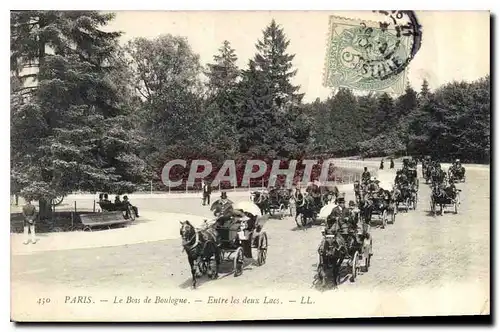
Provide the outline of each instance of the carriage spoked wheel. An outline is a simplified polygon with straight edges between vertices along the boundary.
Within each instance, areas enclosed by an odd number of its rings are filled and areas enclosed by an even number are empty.
[[[258,252],[257,262],[259,266],[264,265],[266,261],[267,256],[268,240],[267,235],[264,231],[259,235],[258,246],[257,248]]]
[[[236,277],[242,274],[243,268],[242,270],[243,264],[243,259],[244,261],[243,254],[243,249],[240,245],[236,251],[234,256],[233,263],[234,273],[234,277]]]
[[[387,215],[387,211],[385,208],[382,214],[382,228],[384,229],[387,225],[387,219],[388,219]]]
[[[279,218],[281,221],[284,217],[284,216],[286,209],[283,203],[281,203],[279,207]]]
[[[352,268],[350,281],[353,282],[356,280],[360,268],[359,263],[359,252],[360,251],[356,250],[352,259],[352,264],[351,262]]]
[[[53,199],[51,203],[52,203],[53,206],[57,206],[61,204],[63,202],[64,198],[64,196],[59,196],[61,197],[57,197]]]

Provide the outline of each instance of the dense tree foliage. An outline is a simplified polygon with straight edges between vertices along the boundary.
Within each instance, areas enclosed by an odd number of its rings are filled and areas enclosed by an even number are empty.
[[[102,28],[114,15],[91,11],[24,11],[11,13],[11,190],[22,195],[45,201],[78,189],[92,191],[131,192],[146,181],[153,180],[161,190],[160,172],[166,161],[174,159],[209,159],[215,166],[212,177],[224,160],[235,159],[240,174],[246,159],[261,158],[289,160],[321,155],[334,157],[354,155],[372,156],[429,154],[447,160],[457,157],[470,162],[490,162],[490,76],[472,82],[451,82],[432,91],[424,80],[418,93],[409,84],[401,96],[371,93],[360,95],[341,87],[325,100],[305,104],[299,87],[292,82],[297,72],[293,65],[294,56],[287,51],[290,42],[281,26],[273,20],[263,31],[255,46],[257,51],[244,68],[237,67],[237,52],[228,40],[224,41],[210,64],[202,65],[186,38],[166,34],[153,38],[135,38],[122,47],[118,45],[119,32],[104,32]],[[181,178],[187,171],[178,171]]]
[[[11,143],[12,174],[17,185],[15,190],[24,196],[39,200],[42,216],[49,209],[46,203],[57,196],[66,194],[78,189],[90,191],[106,190],[114,192],[131,192],[135,190],[135,185],[140,182],[144,163],[136,154],[138,143],[134,125],[129,116],[132,109],[126,107],[127,100],[113,78],[119,68],[115,61],[119,33],[99,30],[114,16],[91,12],[52,12],[31,11],[12,14],[11,63],[13,79],[19,83],[13,85],[11,112],[12,116]],[[34,73],[26,74],[25,66],[37,68]],[[34,84],[27,87],[21,84],[30,78]]]

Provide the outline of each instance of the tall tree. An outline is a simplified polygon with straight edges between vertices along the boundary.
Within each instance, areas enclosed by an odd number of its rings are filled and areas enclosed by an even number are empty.
[[[278,107],[286,105],[288,103],[293,103],[297,104],[301,102],[304,94],[297,93],[301,86],[294,86],[291,81],[298,71],[293,69],[292,62],[296,55],[286,53],[290,43],[285,34],[283,29],[273,19],[263,32],[263,38],[257,42],[256,47],[258,51],[254,58],[256,69],[266,73],[265,78],[270,81],[269,91]]]
[[[102,32],[101,27],[112,19],[113,15],[90,11],[53,12],[39,11],[13,12],[11,16],[11,72],[26,84],[26,78],[32,78],[34,83],[28,90],[25,85],[13,93],[25,96],[13,112],[11,138],[16,181],[21,184],[23,196],[39,200],[41,217],[51,211],[48,203],[54,197],[67,194],[77,189],[95,191],[131,192],[142,178],[143,162],[137,157],[133,139],[129,132],[134,128],[124,108],[116,85],[111,78],[111,73],[118,69],[114,66],[119,32]],[[23,75],[23,69],[34,64],[37,70],[27,75]]]
[[[294,55],[288,54],[286,50],[289,43],[281,27],[273,20],[263,32],[263,38],[256,43],[257,52],[254,58],[249,61],[248,69],[244,71],[238,88],[239,108],[237,121],[240,140],[240,151],[244,153],[256,153],[261,155],[265,153],[272,158],[279,157],[287,158],[296,154],[303,144],[303,130],[309,131],[305,128],[292,128],[298,121],[300,112],[292,111],[300,105],[303,94],[296,93],[300,87],[292,85],[291,80],[297,72],[291,68]]]
[[[222,93],[226,93],[233,90],[236,86],[240,73],[239,69],[236,63],[238,59],[235,51],[231,46],[229,41],[225,40],[219,49],[219,53],[213,56],[214,63],[207,64],[208,69],[206,72],[208,79],[207,86],[210,95],[218,95]]]

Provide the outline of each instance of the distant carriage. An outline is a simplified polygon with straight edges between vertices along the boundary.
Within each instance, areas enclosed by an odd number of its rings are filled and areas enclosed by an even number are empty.
[[[437,206],[441,207],[440,208],[439,214],[442,215],[444,211],[447,207],[453,208],[453,211],[456,215],[458,212],[458,208],[460,204],[460,191],[461,190],[457,189],[452,193],[447,190],[442,188],[438,185],[434,185],[432,189],[430,200],[430,207],[431,211],[434,216],[437,214]]]
[[[411,209],[415,210],[417,206],[418,200],[418,193],[416,189],[412,186],[405,186],[397,185],[394,189],[393,198],[395,205],[396,212],[397,210],[398,212],[401,205],[407,213]]]
[[[360,204],[361,215],[365,222],[369,224],[373,221],[378,219],[381,224],[382,229],[386,227],[389,220],[393,223],[395,220],[395,210],[390,204],[384,196],[375,195],[364,199]]]
[[[321,209],[321,205],[317,205],[313,197],[310,194],[297,191],[294,196],[294,202],[295,214],[294,219],[298,227],[305,227],[309,224],[316,222],[319,213]]]
[[[278,215],[281,220],[285,215],[292,216],[293,211],[291,203],[291,190],[281,189],[273,189],[268,193],[269,201],[269,205],[268,207],[271,215]]]
[[[465,182],[465,168],[462,166],[457,166],[453,165],[455,166],[451,166],[448,173],[448,176],[454,180],[456,182]]]

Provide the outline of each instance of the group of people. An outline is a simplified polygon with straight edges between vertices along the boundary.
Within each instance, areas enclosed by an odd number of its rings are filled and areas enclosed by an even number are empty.
[[[113,204],[117,207],[123,207],[130,206],[130,207],[137,217],[139,217],[138,208],[135,206],[131,204],[127,195],[123,195],[123,200],[120,199],[120,195],[116,195]],[[110,204],[112,203],[107,193],[100,193],[99,196],[99,203],[106,203]]]
[[[369,225],[360,218],[360,211],[357,207],[354,201],[350,200],[346,208],[345,195],[341,195],[337,200],[337,205],[328,216],[326,220],[326,224],[324,232],[327,235],[341,234],[346,239],[347,237],[351,237],[356,241],[361,241],[360,235],[365,237],[369,236]]]

